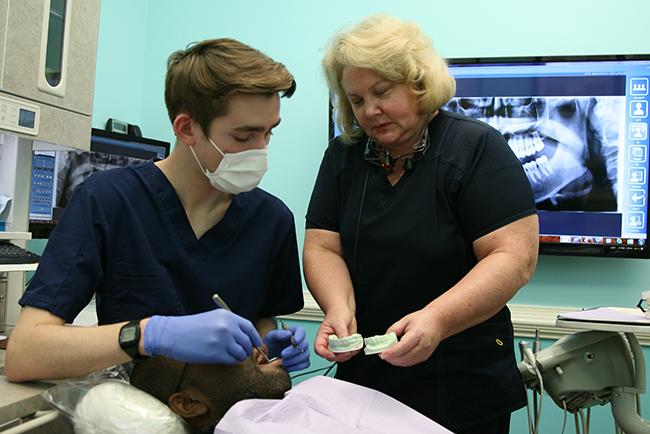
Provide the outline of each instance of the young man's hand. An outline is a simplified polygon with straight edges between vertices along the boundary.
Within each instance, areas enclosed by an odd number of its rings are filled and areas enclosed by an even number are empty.
[[[145,325],[144,334],[144,350],[149,355],[160,355],[190,363],[204,363],[235,364],[241,362],[251,355],[254,346],[260,346],[262,342],[259,333],[250,321],[238,315],[224,309],[217,309],[194,315],[178,316],[152,316]]]
[[[293,326],[286,330],[272,330],[265,336],[264,341],[268,348],[270,357],[280,357],[284,368],[289,372],[303,370],[310,366],[310,356],[309,345],[304,327],[297,326]]]

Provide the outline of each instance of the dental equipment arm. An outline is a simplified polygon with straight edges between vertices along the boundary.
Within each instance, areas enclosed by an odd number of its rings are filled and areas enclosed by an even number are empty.
[[[531,350],[525,351],[523,359],[518,365],[523,380],[527,388],[538,389],[540,384],[536,373],[536,369],[543,379],[544,389],[558,406],[572,413],[577,413],[582,409],[597,405],[604,405],[611,402],[613,415],[618,425],[628,434],[650,434],[650,422],[642,419],[635,411],[635,395],[645,392],[645,366],[642,353],[637,340],[632,333],[621,334],[616,332],[596,331],[585,331],[563,337],[552,345],[534,354]]]

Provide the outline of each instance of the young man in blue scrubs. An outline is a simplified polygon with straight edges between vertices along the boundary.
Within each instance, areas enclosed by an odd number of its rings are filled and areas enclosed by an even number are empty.
[[[267,168],[267,148],[272,131],[280,122],[280,96],[291,97],[296,83],[284,65],[233,39],[206,40],[169,56],[164,98],[177,140],[172,155],[161,161],[97,173],[78,187],[49,240],[36,274],[19,303],[25,307],[11,336],[5,360],[5,375],[12,381],[77,377],[102,368],[147,356],[162,355],[183,362],[237,364],[251,355],[253,348],[266,344],[271,356],[280,356],[286,371],[305,369],[309,364],[309,351],[304,329],[276,330],[274,316],[301,310],[303,301],[293,214],[279,199],[256,187]],[[99,323],[98,327],[66,327],[95,295]],[[216,308],[211,296],[217,292],[233,312]]]

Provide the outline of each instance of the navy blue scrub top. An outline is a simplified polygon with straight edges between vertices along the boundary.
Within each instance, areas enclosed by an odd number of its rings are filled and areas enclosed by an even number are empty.
[[[95,293],[99,325],[159,315],[180,315],[197,313],[216,308],[211,297],[213,293],[218,292],[233,311],[251,320],[294,312],[304,307],[293,214],[279,199],[258,188],[235,196],[223,219],[197,240],[175,190],[160,170],[152,163],[95,173],[78,187],[51,235],[35,275],[19,303],[46,310],[70,323],[89,302]]]

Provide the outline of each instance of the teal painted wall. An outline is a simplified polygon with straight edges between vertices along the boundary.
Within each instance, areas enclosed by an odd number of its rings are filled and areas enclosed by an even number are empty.
[[[286,64],[296,77],[299,87],[293,98],[282,101],[282,122],[271,142],[270,169],[261,185],[284,200],[296,215],[298,238],[302,244],[304,215],[321,156],[327,143],[327,91],[319,68],[324,45],[334,31],[371,13],[382,12],[417,21],[433,39],[440,53],[447,57],[650,53],[650,33],[647,22],[650,12],[650,2],[595,0],[551,0],[536,2],[522,0],[433,2],[426,0],[371,0],[310,2],[301,0],[223,2],[211,0],[139,0],[102,0],[93,125],[101,128],[110,116],[140,125],[145,136],[174,141],[164,105],[163,93],[166,58],[173,51],[184,47],[190,42],[213,37],[234,37],[256,47]],[[548,257],[543,256],[532,280],[514,299],[515,303],[580,307],[604,305],[631,306],[637,302],[641,291],[650,289],[650,262],[646,260]],[[591,433],[602,434],[614,432],[609,407],[595,409]],[[541,432],[560,432],[561,411],[547,399]],[[513,419],[513,433],[526,433],[525,411],[519,411]],[[313,337],[317,325],[306,324]],[[325,366],[326,362],[314,359],[315,367]],[[644,398],[646,414],[650,408]]]
[[[145,77],[145,55],[148,42],[147,36],[149,0],[130,1],[126,0],[102,0],[100,4],[100,14],[98,48],[92,122],[93,127],[103,129],[108,118],[114,118],[135,124],[139,124],[145,102],[143,92]]]
[[[282,125],[277,129],[271,143],[270,168],[261,185],[283,199],[294,212],[298,225],[298,239],[302,242],[304,231],[302,225],[311,189],[327,139],[327,91],[319,68],[325,42],[335,30],[373,12],[387,12],[419,22],[432,38],[441,54],[446,57],[634,53],[650,52],[650,34],[643,23],[634,26],[631,16],[649,16],[650,2],[628,3],[634,10],[606,0],[547,1],[543,3],[512,0],[493,2],[470,0],[442,3],[435,8],[426,0],[381,1],[375,0],[312,2],[285,0],[280,2],[252,1],[240,3],[227,3],[208,0],[190,0],[182,4],[171,0],[157,0],[152,8],[147,1],[106,0],[102,3],[93,124],[101,127],[110,115],[140,125],[146,136],[174,141],[164,105],[163,95],[165,64],[168,55],[192,41],[213,37],[235,37],[283,61],[296,76],[299,88],[293,98],[282,101]],[[574,306],[636,303],[640,291],[649,288],[650,268],[645,260],[541,257],[534,279],[514,298],[516,303],[547,304]]]

